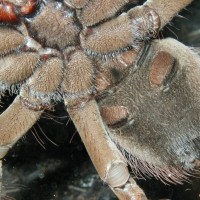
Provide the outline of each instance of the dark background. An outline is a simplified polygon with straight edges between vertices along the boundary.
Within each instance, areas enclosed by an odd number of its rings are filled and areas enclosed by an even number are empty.
[[[28,134],[26,134],[14,147],[5,158],[3,163],[4,165],[3,170],[4,194],[11,199],[22,200],[115,200],[116,198],[109,188],[101,182],[75,129],[66,112],[63,104],[58,104],[55,109],[55,112],[47,112]],[[159,37],[173,37],[187,45],[194,47],[200,47],[200,1],[196,0],[180,14],[186,18],[175,18],[170,25],[165,28]],[[181,200],[200,200],[200,179],[194,178],[191,184],[177,185],[167,186],[159,181],[153,180],[138,180],[138,182],[145,191],[149,198],[156,200],[160,199]],[[38,134],[43,141],[45,149],[37,142],[32,133],[32,131]],[[3,100],[5,106],[11,103],[14,97],[5,96]],[[39,127],[40,127],[46,135],[59,145],[56,146],[47,140]]]

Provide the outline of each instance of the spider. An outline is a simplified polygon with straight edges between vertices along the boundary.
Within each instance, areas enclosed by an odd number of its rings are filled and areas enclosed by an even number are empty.
[[[44,1],[28,0],[0,0],[0,90],[2,95],[7,91],[18,94],[11,106],[0,115],[1,160],[7,152],[36,122],[46,109],[52,109],[54,103],[64,101],[68,112],[76,127],[95,167],[102,180],[107,183],[119,199],[147,199],[144,193],[131,176],[127,167],[128,163],[136,176],[153,176],[165,182],[174,183],[181,183],[187,179],[188,175],[200,166],[199,129],[199,107],[198,80],[200,59],[194,51],[173,39],[158,40],[154,39],[159,31],[182,9],[186,7],[192,0],[179,0],[175,1],[157,0],[147,0],[142,6],[128,7],[135,2],[131,0],[48,0]]]

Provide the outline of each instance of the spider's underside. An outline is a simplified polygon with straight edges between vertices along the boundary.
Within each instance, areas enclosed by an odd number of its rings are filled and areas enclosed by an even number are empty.
[[[166,182],[180,183],[187,179],[187,175],[195,168],[199,167],[200,149],[199,104],[199,83],[198,79],[200,58],[190,49],[172,39],[148,41],[161,29],[168,23],[177,12],[189,4],[192,0],[178,0],[173,2],[164,0],[149,0],[142,6],[135,7],[125,12],[127,3],[134,3],[127,0],[118,0],[114,1],[106,0],[92,0],[36,1],[32,0],[24,1],[0,1],[0,88],[1,94],[8,90],[19,94],[11,105],[0,117],[0,154],[2,159],[9,149],[39,119],[43,111],[52,107],[53,102],[64,101],[68,111],[75,125],[102,180],[107,183],[120,199],[146,199],[145,195],[130,176],[126,164],[130,164],[136,176],[153,176]]]

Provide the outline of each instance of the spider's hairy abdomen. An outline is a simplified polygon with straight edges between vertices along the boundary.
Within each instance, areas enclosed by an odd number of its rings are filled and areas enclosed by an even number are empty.
[[[140,68],[136,72],[132,67],[128,76],[123,79],[113,91],[111,94],[99,102],[103,110],[102,114],[109,127],[110,137],[118,144],[128,161],[132,167],[135,174],[140,177],[144,175],[154,176],[164,181],[179,183],[187,179],[186,173],[192,173],[192,169],[199,166],[197,161],[200,157],[199,141],[200,137],[199,133],[200,129],[199,123],[200,115],[199,99],[200,95],[198,88],[200,87],[198,79],[200,75],[199,65],[200,59],[193,51],[174,40],[170,39],[155,41],[150,48],[148,55]],[[106,115],[104,110],[110,108],[110,113],[115,112],[117,106],[126,108],[128,112],[125,120],[123,111],[116,113],[118,117],[112,118],[108,115]],[[160,68],[155,69],[155,61],[166,59],[160,64]],[[121,119],[127,123],[120,124]],[[177,48],[182,49],[181,53],[177,51]],[[173,68],[177,68],[175,72]],[[113,120],[111,124],[109,120]],[[193,84],[191,86],[191,79]],[[113,121],[116,118],[116,122]]]

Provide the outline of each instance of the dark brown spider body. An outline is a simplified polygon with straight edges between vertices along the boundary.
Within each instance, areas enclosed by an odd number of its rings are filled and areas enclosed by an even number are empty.
[[[187,179],[186,175],[193,169],[198,166],[200,156],[199,139],[199,110],[198,99],[199,95],[197,78],[200,72],[198,68],[200,59],[193,51],[173,40],[155,41],[149,42],[166,23],[181,9],[191,2],[188,0],[180,0],[176,2],[149,0],[142,6],[135,7],[123,13],[123,8],[131,1],[121,0],[114,1],[106,0],[93,0],[37,1],[30,0],[25,2],[15,1],[0,1],[0,57],[0,93],[4,93],[7,89],[19,94],[14,102],[0,117],[0,132],[2,151],[0,155],[4,156],[8,149],[8,145],[12,146],[39,118],[43,111],[52,107],[52,103],[63,100],[84,142],[92,160],[100,176],[113,190],[120,199],[145,199],[144,195],[130,176],[126,165],[130,164],[137,176],[144,175],[154,176],[166,182],[179,183]],[[10,122],[9,126],[1,122]],[[162,13],[168,7],[168,12]]]
[[[129,161],[135,175],[140,177],[144,175],[154,176],[168,182],[181,182],[187,179],[187,173],[192,173],[192,169],[199,167],[200,149],[199,148],[200,143],[199,126],[199,91],[198,93],[199,84],[197,80],[200,74],[199,67],[199,59],[195,53],[188,54],[185,58],[186,63],[180,67],[179,61],[173,58],[178,55],[173,49],[169,47],[173,41],[168,40],[161,42],[154,42],[150,48],[148,55],[140,68],[135,71],[132,67],[127,77],[120,82],[111,94],[99,102],[103,109],[109,109],[110,113],[115,113],[115,118],[108,116],[102,112],[104,118],[113,119],[112,123],[105,121],[110,127],[109,131],[111,131],[110,137],[113,138]],[[116,108],[123,108],[128,109],[128,113],[124,117],[123,111],[115,112]],[[165,62],[158,64],[158,57],[165,57]],[[194,57],[192,65],[187,62],[192,57]],[[184,52],[185,46],[177,43]],[[163,43],[159,50],[157,50],[159,43]],[[126,120],[126,123],[120,124],[120,115],[122,122]],[[191,86],[191,80],[194,81]],[[118,113],[118,119],[116,116]]]

